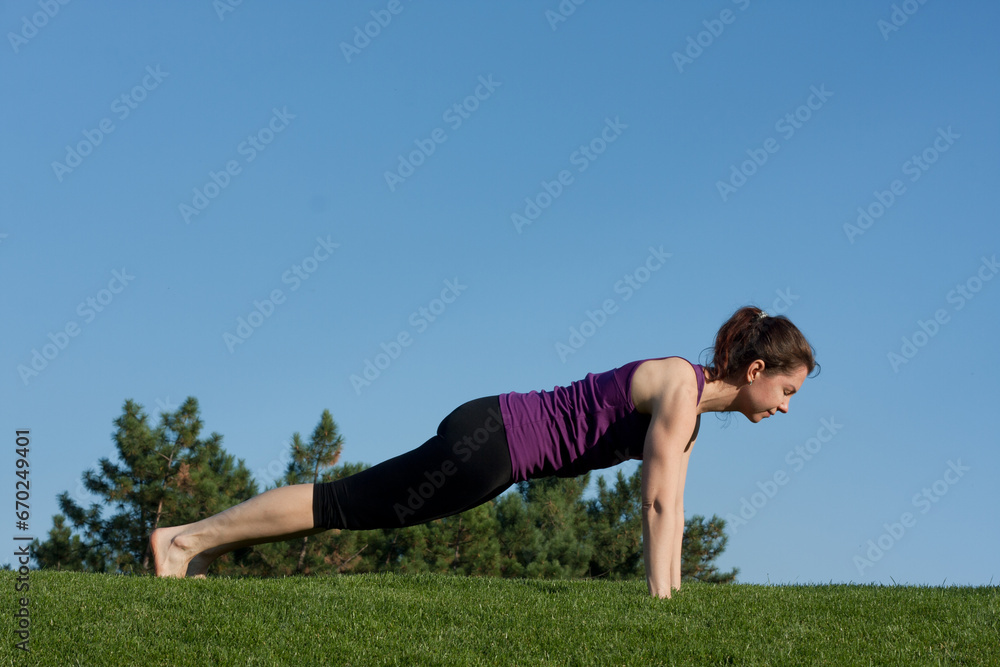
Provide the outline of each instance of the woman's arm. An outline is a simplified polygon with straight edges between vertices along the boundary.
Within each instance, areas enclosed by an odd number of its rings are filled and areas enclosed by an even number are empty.
[[[687,450],[698,422],[696,411],[691,402],[676,398],[658,401],[654,406],[644,445],[642,473],[642,513],[644,561],[649,592],[656,597],[670,598],[672,588],[680,588],[680,538],[683,534],[683,513],[678,520],[678,496],[683,496],[683,484],[686,476]]]
[[[678,482],[675,500],[675,524],[672,548],[671,589],[681,589],[681,579],[683,547],[683,537],[685,525],[683,498],[688,464],[693,446],[696,440],[700,422],[700,415],[698,415],[693,434],[681,458],[681,462],[678,472]]]

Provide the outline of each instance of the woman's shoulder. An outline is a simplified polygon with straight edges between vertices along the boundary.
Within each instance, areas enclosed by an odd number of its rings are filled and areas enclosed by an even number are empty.
[[[697,407],[699,388],[697,373],[693,364],[683,357],[674,356],[665,358],[644,360],[638,363],[633,373],[630,385],[630,396],[633,404],[640,413],[652,414],[654,405],[665,402],[681,406],[686,405]]]

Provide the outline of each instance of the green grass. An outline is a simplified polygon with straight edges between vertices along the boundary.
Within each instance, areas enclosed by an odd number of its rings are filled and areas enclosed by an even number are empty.
[[[12,572],[0,576],[5,601],[2,664],[69,665],[525,665],[656,665],[663,664],[810,665],[977,665],[1000,664],[1000,588],[829,586],[776,586],[687,584],[671,601],[649,598],[643,582],[509,580],[439,576],[364,575],[324,578],[169,580],[152,578],[34,571],[30,574],[31,651],[28,657],[12,648],[16,640],[10,621],[17,602]]]

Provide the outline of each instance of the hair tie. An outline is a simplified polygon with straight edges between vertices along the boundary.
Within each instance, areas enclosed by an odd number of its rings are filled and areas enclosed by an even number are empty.
[[[769,316],[768,315],[765,310],[760,310],[760,311],[757,316],[757,319],[763,319]]]

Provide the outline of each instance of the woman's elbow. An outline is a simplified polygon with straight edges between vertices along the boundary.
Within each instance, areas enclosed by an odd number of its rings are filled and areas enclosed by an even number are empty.
[[[675,508],[673,501],[664,497],[655,496],[653,497],[643,499],[641,504],[643,512],[655,514],[664,514]]]

